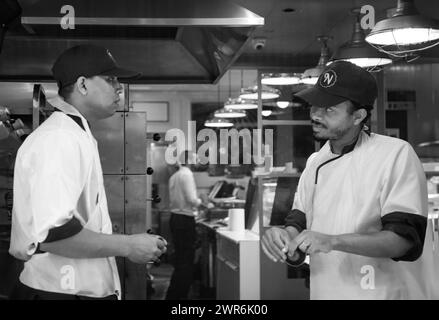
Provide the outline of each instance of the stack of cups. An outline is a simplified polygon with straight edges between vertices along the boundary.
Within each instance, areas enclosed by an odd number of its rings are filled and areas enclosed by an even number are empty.
[[[229,230],[235,232],[243,233],[245,230],[245,212],[243,208],[234,208],[228,210],[229,222]]]

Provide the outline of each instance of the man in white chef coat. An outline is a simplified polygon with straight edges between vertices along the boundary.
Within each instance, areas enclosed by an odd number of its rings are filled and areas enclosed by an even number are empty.
[[[59,56],[52,69],[54,78],[58,82],[59,96],[50,102],[57,110],[27,138],[18,151],[15,165],[13,211],[10,253],[17,258],[26,261],[11,299],[120,299],[121,291],[115,256],[125,257],[136,263],[146,263],[157,259],[166,249],[166,240],[150,234],[122,235],[113,235],[104,186],[102,170],[96,141],[90,131],[89,122],[113,116],[117,108],[122,88],[117,78],[133,77],[138,73],[120,68],[107,49],[92,45],[80,45],[68,49]]]
[[[368,132],[365,125],[377,96],[377,86],[374,77],[362,68],[348,62],[333,62],[324,70],[315,86],[300,92],[296,95],[311,105],[310,114],[314,137],[318,140],[328,140],[320,150],[310,156],[299,182],[292,210],[286,219],[285,228],[271,227],[262,238],[262,249],[271,260],[301,264],[304,252],[310,256],[310,299],[439,299],[438,269],[432,246],[432,235],[427,219],[428,207],[426,178],[421,164],[411,145],[405,141]]]

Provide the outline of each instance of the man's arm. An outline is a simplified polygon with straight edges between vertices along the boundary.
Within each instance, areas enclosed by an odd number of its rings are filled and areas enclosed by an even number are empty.
[[[402,237],[391,231],[384,230],[379,232],[368,234],[348,234],[333,236],[332,239],[333,250],[371,257],[396,258],[403,256],[411,249],[413,245],[412,242]]]
[[[413,243],[409,240],[402,237],[391,231],[385,230],[367,234],[355,234],[329,235],[311,231],[305,230],[293,240],[290,246],[290,250],[294,250],[298,247],[302,251],[310,254],[320,252],[327,253],[333,250],[346,252],[348,253],[371,257],[392,258],[397,258],[403,256],[413,247]]]
[[[161,240],[156,236],[147,234],[125,235],[114,235],[97,233],[87,229],[83,228],[80,232],[68,238],[51,242],[44,242],[39,245],[40,250],[62,256],[72,258],[97,258],[117,256],[126,257],[132,261],[138,263],[147,263],[157,258],[166,251],[166,243]]]

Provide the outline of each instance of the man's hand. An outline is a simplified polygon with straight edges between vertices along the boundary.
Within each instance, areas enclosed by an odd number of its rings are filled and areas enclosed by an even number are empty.
[[[303,252],[309,254],[318,253],[320,252],[327,253],[333,250],[333,237],[329,235],[317,232],[306,230],[304,230],[293,240],[289,243],[289,247],[288,247],[290,254],[294,252],[297,248]]]
[[[290,242],[290,237],[287,231],[283,229],[276,227],[272,227],[266,231],[262,238],[262,248],[264,252],[269,258],[275,262],[279,261],[285,261],[287,257],[286,256],[286,252],[288,252],[288,246]]]
[[[126,257],[133,262],[142,264],[157,260],[162,254],[166,252],[167,241],[161,237],[156,235],[146,234],[136,234],[134,235],[130,235],[128,241],[129,251]]]
[[[207,194],[203,193],[202,192],[199,196],[203,203],[205,203],[209,202],[209,199]]]
[[[204,194],[200,194],[200,198],[202,202],[202,204],[201,205],[209,209],[213,208],[214,206],[208,196],[209,195],[202,193]]]

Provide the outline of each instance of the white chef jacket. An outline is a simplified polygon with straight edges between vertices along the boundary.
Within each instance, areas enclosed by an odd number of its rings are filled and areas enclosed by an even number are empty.
[[[172,213],[181,214],[189,216],[195,216],[197,213],[196,207],[200,205],[202,201],[198,198],[197,193],[195,181],[192,171],[188,168],[184,166],[181,166],[178,171],[174,173],[171,177],[169,181],[170,209]]]
[[[331,235],[378,232],[382,230],[381,218],[390,213],[403,212],[427,217],[428,207],[426,178],[421,164],[410,144],[402,140],[376,134],[368,134],[361,132],[354,149],[335,160],[324,164],[325,162],[339,156],[332,153],[329,142],[324,145],[320,151],[311,155],[300,179],[293,207],[306,214],[306,226],[309,230]],[[427,228],[422,255],[415,261],[411,262],[394,260],[389,258],[374,258],[337,251],[310,254],[310,299],[439,299],[439,266],[432,250],[432,240],[430,226],[427,222]]]
[[[120,300],[120,283],[115,258],[73,259],[49,253],[39,252],[38,244],[44,242],[54,230],[62,233],[71,228],[72,224],[99,233],[112,234],[112,226],[108,212],[107,201],[103,181],[103,175],[96,141],[92,135],[86,119],[73,107],[58,97],[49,102],[62,112],[55,112],[25,140],[17,153],[14,176],[14,191],[10,253],[17,258],[25,260],[24,269],[20,275],[20,282],[32,288],[52,292],[97,297],[104,297],[117,294]]]

